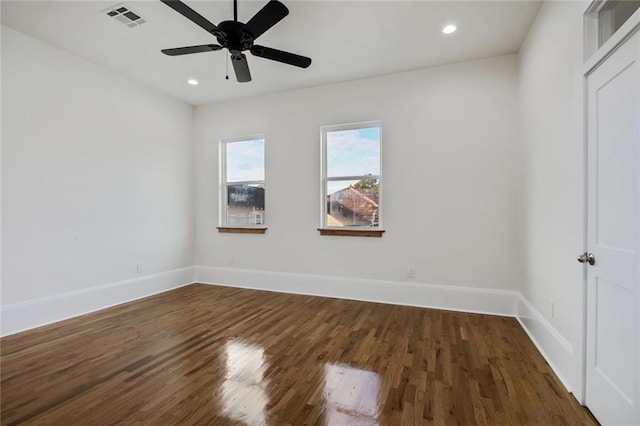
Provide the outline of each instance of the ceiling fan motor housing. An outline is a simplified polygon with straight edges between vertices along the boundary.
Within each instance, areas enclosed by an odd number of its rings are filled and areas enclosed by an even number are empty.
[[[216,35],[217,40],[222,46],[227,48],[231,51],[242,51],[251,49],[254,42],[254,38],[245,28],[245,24],[237,21],[223,21],[218,26],[221,32],[221,34]]]

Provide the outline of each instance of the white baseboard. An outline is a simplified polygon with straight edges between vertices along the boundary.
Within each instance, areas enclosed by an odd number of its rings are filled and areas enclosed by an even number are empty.
[[[575,363],[572,345],[517,291],[481,289],[477,288],[351,278],[205,266],[195,266],[183,268],[95,287],[1,307],[0,335],[5,336],[156,294],[196,282],[200,283],[287,293],[339,298],[363,301],[516,317],[526,332],[568,391],[573,392],[569,378]]]
[[[520,294],[518,294],[517,307],[517,318],[525,331],[568,391],[573,393],[573,388],[568,378],[572,377],[571,371],[575,366],[574,352],[571,344],[545,319],[543,315]]]
[[[194,282],[194,267],[182,268],[85,289],[37,299],[0,307],[0,335],[5,336],[110,307],[190,284]]]
[[[288,273],[207,266],[194,266],[196,281],[200,283],[278,292],[330,297],[362,301],[393,304],[515,317],[568,391],[573,392],[571,382],[566,379],[571,377],[575,362],[572,346],[518,291],[491,290],[468,287],[448,286],[418,283],[398,282]]]
[[[200,283],[279,292],[329,297],[363,301],[431,308],[507,316],[515,316],[518,293],[513,291],[480,289],[469,287],[448,286],[419,283],[401,282],[314,275],[204,266],[194,266],[196,281]]]

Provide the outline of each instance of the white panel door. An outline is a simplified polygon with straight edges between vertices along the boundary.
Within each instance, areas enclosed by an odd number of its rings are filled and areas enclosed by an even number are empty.
[[[640,337],[640,291],[639,287],[640,265],[639,251],[640,213],[639,203],[640,197],[640,32],[637,32],[589,75],[587,80],[588,102],[588,213],[587,245],[595,260],[593,265],[587,264],[587,339],[586,404],[603,425],[639,425],[640,363],[639,357]]]

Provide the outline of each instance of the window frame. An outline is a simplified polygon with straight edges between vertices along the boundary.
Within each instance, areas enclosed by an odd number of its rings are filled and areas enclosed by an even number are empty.
[[[320,226],[319,230],[321,235],[332,235],[355,236],[360,233],[364,236],[381,236],[384,231],[383,224],[383,154],[382,145],[383,137],[382,120],[374,120],[372,121],[358,122],[343,124],[321,126],[320,139],[321,143],[320,192],[321,209],[320,210]],[[375,127],[379,128],[379,175],[361,175],[330,177],[328,175],[327,144],[327,134],[336,131],[343,131],[365,129]],[[378,179],[378,226],[353,225],[339,226],[330,226],[327,222],[327,186],[328,182],[357,180],[364,179]]]
[[[219,144],[219,222],[218,231],[226,233],[263,233],[266,229],[266,214],[263,214],[262,224],[246,225],[233,225],[227,223],[228,197],[228,185],[262,185],[265,191],[265,206],[263,212],[266,213],[267,209],[266,184],[267,180],[267,172],[266,167],[267,161],[266,148],[267,142],[264,134],[254,134],[250,135],[237,137],[229,137],[220,139]],[[227,146],[231,143],[255,141],[256,140],[262,140],[264,147],[263,163],[264,171],[263,180],[252,180],[227,182]],[[255,230],[258,232],[251,232]]]

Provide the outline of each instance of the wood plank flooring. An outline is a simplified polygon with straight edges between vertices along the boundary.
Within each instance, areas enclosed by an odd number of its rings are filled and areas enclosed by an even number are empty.
[[[1,395],[1,424],[96,425],[124,424],[315,425],[585,425],[598,423],[567,393],[515,319],[510,318],[201,285],[192,285],[166,293],[8,337],[0,339]]]

